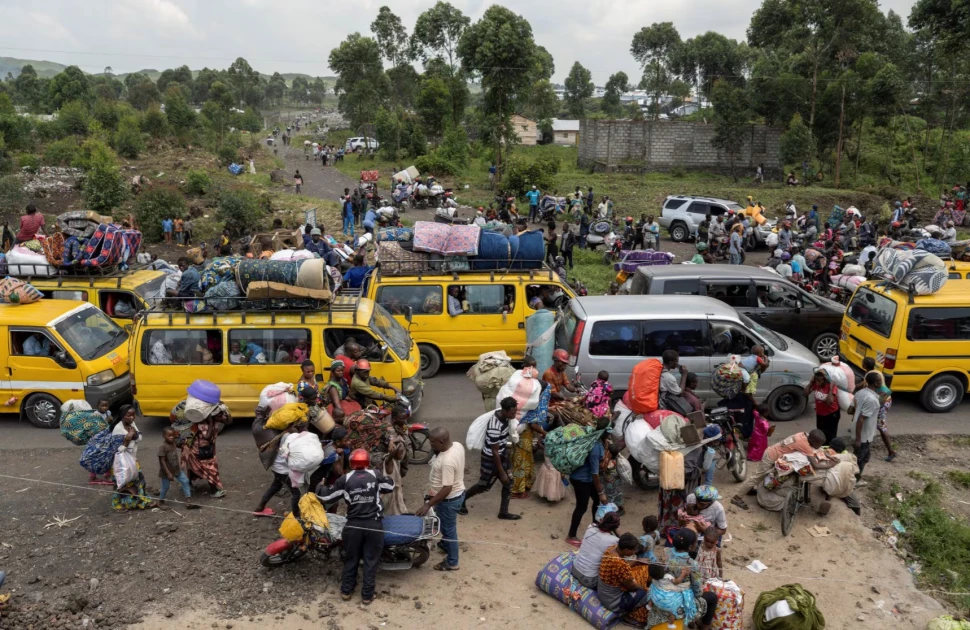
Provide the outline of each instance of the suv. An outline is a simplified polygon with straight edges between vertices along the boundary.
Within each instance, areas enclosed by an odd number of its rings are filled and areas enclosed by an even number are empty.
[[[758,268],[735,265],[705,265],[641,266],[633,276],[630,289],[631,295],[696,295],[716,298],[769,329],[790,337],[809,348],[820,360],[827,361],[839,350],[840,328],[845,310],[844,306],[820,296],[812,295],[773,272]]]
[[[730,213],[743,213],[744,208],[736,202],[722,199],[687,195],[675,195],[666,197],[659,220],[660,225],[667,229],[672,240],[676,242],[683,242],[696,237],[698,225],[708,216],[712,218]],[[754,233],[757,244],[762,245],[775,226],[776,220],[768,220],[755,228]]]
[[[345,150],[352,152],[364,148],[369,148],[375,150],[379,149],[379,143],[375,138],[361,137],[354,137],[346,139]]]

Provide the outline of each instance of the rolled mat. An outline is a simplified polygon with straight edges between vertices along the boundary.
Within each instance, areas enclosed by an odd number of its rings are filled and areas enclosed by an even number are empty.
[[[296,286],[299,266],[299,261],[288,261],[254,260],[245,259],[240,261],[236,269],[236,280],[243,293],[247,291],[249,284],[256,281],[271,282]]]
[[[582,586],[571,574],[572,563],[575,556],[572,552],[564,552],[550,561],[537,575],[535,583],[540,590],[562,603],[581,616],[595,628],[599,630],[608,630],[620,621],[621,615],[608,609],[600,602],[596,591]]]
[[[329,289],[326,277],[326,262],[321,258],[315,258],[298,261],[299,266],[296,281],[297,286],[317,290]]]
[[[789,584],[770,591],[763,592],[758,596],[753,613],[753,622],[756,630],[823,630],[825,626],[825,619],[821,611],[816,607],[814,595],[806,590],[799,584]],[[765,620],[765,611],[780,600],[786,600],[794,614],[781,617],[777,617],[770,621]]]

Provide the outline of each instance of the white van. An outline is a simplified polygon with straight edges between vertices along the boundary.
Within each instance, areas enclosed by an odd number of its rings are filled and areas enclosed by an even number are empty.
[[[608,370],[616,395],[621,395],[626,389],[633,366],[647,358],[659,358],[666,349],[678,350],[681,364],[698,375],[697,395],[714,407],[720,397],[711,390],[711,376],[715,368],[733,354],[745,356],[754,345],[762,345],[771,363],[759,381],[756,399],[767,403],[775,420],[785,421],[797,419],[805,409],[807,401],[803,391],[819,362],[813,353],[793,340],[763,327],[718,299],[695,296],[589,296],[576,298],[570,301],[557,328],[557,347],[566,349],[570,356],[570,364],[581,376],[583,383],[590,384],[600,370]]]

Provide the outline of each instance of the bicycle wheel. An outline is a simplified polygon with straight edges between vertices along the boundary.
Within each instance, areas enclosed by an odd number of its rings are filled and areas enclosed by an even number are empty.
[[[801,488],[796,486],[789,494],[781,514],[781,526],[783,536],[788,536],[792,529],[800,506],[800,500]]]

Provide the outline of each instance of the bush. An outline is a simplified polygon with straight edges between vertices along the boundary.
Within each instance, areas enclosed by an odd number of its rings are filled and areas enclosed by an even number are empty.
[[[168,134],[168,121],[165,115],[156,104],[154,105],[144,113],[141,119],[141,129],[155,139],[160,139]]]
[[[224,167],[234,163],[240,163],[238,153],[238,149],[235,147],[227,144],[222,146],[217,149],[216,153],[220,163]]]
[[[503,187],[517,195],[522,195],[534,185],[542,189],[547,189],[552,187],[554,176],[559,172],[561,165],[561,158],[545,155],[540,155],[533,160],[529,160],[518,156],[511,156],[504,166]]]
[[[231,237],[236,238],[248,233],[255,233],[259,228],[265,213],[260,207],[259,199],[251,192],[244,190],[233,190],[222,193],[219,200],[219,209],[217,213],[217,219],[224,222],[230,233]]]
[[[440,152],[436,151],[429,154],[418,157],[414,162],[415,166],[423,176],[432,175],[436,176],[451,175],[451,176],[458,175],[462,169],[457,165],[450,162],[442,157]]]
[[[133,159],[137,159],[140,153],[145,149],[145,145],[137,117],[133,116],[128,116],[119,121],[118,128],[114,135],[112,144],[118,154],[126,158]]]
[[[116,129],[121,119],[121,112],[116,102],[101,98],[97,101],[92,112],[92,118],[97,121],[107,130],[112,131]]]
[[[18,169],[29,173],[36,173],[41,165],[38,156],[31,154],[22,154],[17,157],[17,165]]]
[[[134,207],[135,217],[147,241],[161,241],[163,237],[161,225],[162,220],[186,217],[188,213],[188,206],[182,194],[173,186],[155,185],[139,194]],[[193,224],[194,232],[198,227]]]
[[[69,137],[48,144],[44,152],[43,161],[46,165],[57,166],[70,166],[74,161],[80,150],[80,145],[75,137]]]
[[[22,206],[27,200],[26,194],[23,192],[22,183],[18,177],[14,175],[4,177],[0,177],[0,205],[7,209],[18,208]]]
[[[438,151],[445,160],[463,170],[468,167],[469,157],[469,151],[467,133],[460,127],[455,126],[446,131],[441,145]]]
[[[126,197],[128,192],[125,177],[121,174],[116,157],[110,149],[102,143],[90,140],[84,144],[89,146],[91,154],[87,173],[84,181],[83,196],[88,208],[103,214],[108,214],[120,205]]]
[[[196,243],[208,243],[214,246],[220,242],[221,235],[225,227],[224,223],[213,218],[200,217],[192,220],[193,228],[193,241]]]
[[[36,132],[37,138],[43,142],[52,142],[60,138],[61,138],[60,128],[56,120],[51,121],[36,121],[34,124],[34,128]]]
[[[70,101],[63,106],[58,112],[57,121],[61,128],[62,134],[83,136],[87,134],[91,118],[87,107],[82,101]]]
[[[209,175],[206,171],[193,169],[188,171],[185,182],[185,192],[190,195],[203,196],[212,189],[212,182]]]

